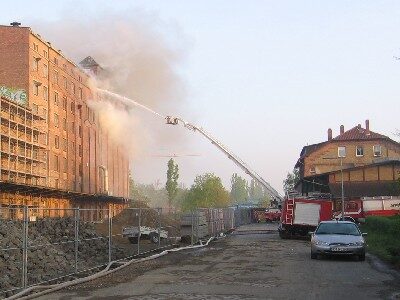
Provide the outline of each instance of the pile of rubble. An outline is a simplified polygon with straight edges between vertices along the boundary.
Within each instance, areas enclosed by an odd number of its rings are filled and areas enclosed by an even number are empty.
[[[96,231],[93,223],[78,222],[79,232],[79,242],[75,243],[75,227],[74,218],[67,218],[61,218],[43,219],[33,222],[29,222],[28,228],[27,253],[27,265],[28,285],[36,284],[42,282],[47,281],[70,274],[74,274],[76,265],[75,248],[78,244],[78,259],[77,261],[78,271],[80,271],[100,265],[108,263],[108,238],[106,235],[100,236]],[[15,287],[20,287],[22,282],[22,269],[23,225],[23,221],[0,220],[0,270],[4,271],[0,277],[0,291],[4,291],[9,290]],[[113,246],[112,249],[112,258],[113,260],[125,257],[124,251]]]

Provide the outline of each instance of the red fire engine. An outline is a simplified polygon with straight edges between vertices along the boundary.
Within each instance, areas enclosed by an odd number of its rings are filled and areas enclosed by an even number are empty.
[[[306,236],[309,231],[314,231],[320,221],[331,220],[333,217],[333,202],[329,194],[316,194],[308,197],[300,196],[290,196],[284,200],[282,207],[281,221],[278,230],[281,238],[289,238],[295,236]]]

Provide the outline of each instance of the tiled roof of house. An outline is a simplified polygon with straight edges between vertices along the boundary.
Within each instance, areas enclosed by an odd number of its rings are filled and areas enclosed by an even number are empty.
[[[333,139],[334,141],[355,140],[364,140],[383,139],[390,139],[390,138],[386,136],[369,130],[369,131],[363,128],[359,125],[355,127],[354,127],[349,130],[348,130],[334,138]]]

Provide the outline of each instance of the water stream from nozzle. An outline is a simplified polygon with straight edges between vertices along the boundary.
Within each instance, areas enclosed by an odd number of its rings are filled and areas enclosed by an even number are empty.
[[[158,116],[165,119],[165,116],[164,116],[157,112],[142,104],[137,102],[132,99],[128,98],[113,92],[103,89],[97,88],[97,90],[101,93],[105,94],[114,98],[128,105],[133,105],[137,107],[141,108]]]

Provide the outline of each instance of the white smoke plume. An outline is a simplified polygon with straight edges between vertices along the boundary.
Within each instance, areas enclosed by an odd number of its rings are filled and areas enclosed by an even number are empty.
[[[170,27],[153,15],[147,15],[138,11],[123,14],[109,14],[97,17],[70,18],[52,23],[41,23],[33,24],[33,30],[38,32],[46,39],[52,42],[54,46],[62,50],[66,56],[78,62],[87,56],[91,56],[106,70],[108,77],[107,81],[99,81],[101,87],[133,99],[164,115],[170,113],[179,114],[181,108],[184,104],[186,92],[182,81],[177,74],[177,68],[186,54],[182,49],[186,48],[185,41],[177,27]],[[137,159],[146,153],[155,153],[159,147],[164,147],[179,140],[181,131],[172,129],[163,125],[163,120],[135,107],[126,110],[107,102],[100,102],[90,101],[90,106],[99,114],[102,125],[106,127],[114,141],[123,145],[131,159]],[[167,40],[168,30],[174,38],[173,42]]]

